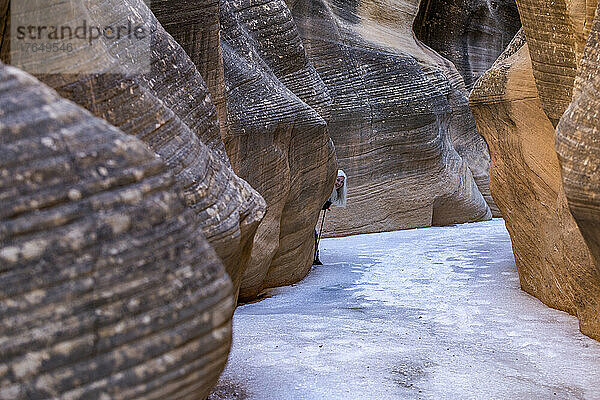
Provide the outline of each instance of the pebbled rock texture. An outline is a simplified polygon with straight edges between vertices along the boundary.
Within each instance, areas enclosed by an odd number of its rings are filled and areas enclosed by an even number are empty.
[[[20,70],[0,64],[0,251],[0,399],[165,399],[169,398],[200,399],[206,397],[225,364],[231,341],[231,322],[234,299],[232,284],[217,256],[202,235],[203,227],[195,213],[185,205],[175,188],[175,181],[169,169],[141,141],[125,134],[72,103],[60,98],[56,93]]]
[[[220,5],[220,23],[229,131],[224,139],[226,150],[236,173],[245,179],[263,196],[267,203],[266,214],[256,233],[250,262],[243,279],[240,297],[251,298],[265,288],[294,283],[301,279],[310,271],[314,252],[314,230],[321,207],[331,193],[336,173],[335,152],[327,130],[327,121],[331,100],[326,87],[309,59],[289,9],[283,0],[258,1],[254,0],[221,0]]]
[[[478,78],[491,66],[515,35],[521,26],[519,14],[514,0],[463,0],[459,1],[441,0],[423,0],[420,4],[419,10],[413,26],[413,30],[418,38],[453,63],[463,78],[466,88],[470,91]]]
[[[481,192],[485,193],[492,204],[487,183],[489,174],[489,157],[484,140],[477,132],[470,112],[462,79],[452,64],[414,38],[412,24],[418,8],[417,2],[393,1],[383,3],[371,1],[298,0],[292,3],[292,13],[301,33],[309,56],[326,85],[333,102],[328,120],[330,135],[335,143],[339,165],[348,175],[348,206],[344,209],[338,208],[327,215],[326,234],[335,236],[482,220],[491,218],[490,210]]]
[[[128,39],[112,40],[102,37],[101,43],[93,48],[79,42],[72,53],[63,52],[45,61],[47,70],[56,72],[38,76],[46,83],[57,90],[62,96],[74,101],[125,132],[141,139],[162,158],[173,172],[182,191],[187,205],[194,209],[202,224],[204,235],[222,259],[237,291],[250,256],[253,239],[257,227],[264,215],[265,203],[259,194],[233,172],[221,137],[216,110],[211,101],[208,90],[198,70],[182,48],[162,27],[142,0],[98,0],[69,4],[44,0],[33,0],[45,5],[48,13],[53,13],[60,21],[87,20],[89,24],[100,26],[113,26],[126,25],[128,20],[143,26],[150,39],[149,43]],[[147,69],[137,70],[138,65],[147,65]]]
[[[562,183],[559,160],[554,150],[554,127],[544,111],[533,74],[529,48],[521,31],[490,70],[486,72],[476,84],[470,98],[470,105],[477,122],[479,132],[486,138],[492,158],[492,173],[490,182],[493,195],[504,217],[510,234],[522,288],[548,305],[578,316],[581,332],[600,340],[600,272],[568,207]]]

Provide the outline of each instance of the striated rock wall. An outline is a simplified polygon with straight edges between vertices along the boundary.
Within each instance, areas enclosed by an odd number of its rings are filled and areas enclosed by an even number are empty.
[[[231,322],[234,299],[232,284],[221,263],[202,235],[203,226],[193,211],[185,206],[169,170],[143,143],[96,118],[21,71],[0,65],[0,265],[0,399],[80,398],[105,399],[173,398],[198,399],[206,397],[224,367],[231,342]]]
[[[575,82],[573,99],[560,121],[556,130],[556,148],[562,168],[562,176],[564,187],[571,211],[577,222],[586,241],[595,257],[597,269],[600,269],[600,114],[600,16],[597,9],[579,68],[578,76]]]
[[[503,51],[515,35],[521,26],[519,14],[514,0],[463,0],[459,1],[439,0],[423,0],[420,5],[419,11],[413,26],[414,32],[419,39],[452,62],[460,73],[464,80],[466,88],[470,91],[478,78],[489,68]]]
[[[577,315],[582,332],[595,338],[600,338],[600,272],[567,205],[567,201],[561,180],[560,164],[554,149],[554,127],[544,111],[532,69],[529,47],[521,31],[489,71],[485,73],[475,86],[470,99],[471,108],[476,119],[479,132],[486,138],[492,158],[491,190],[504,217],[511,237],[522,288],[548,305]]]
[[[544,111],[555,127],[572,100],[574,83],[579,64],[590,30],[598,2],[594,0],[516,0],[529,47],[535,81]]]
[[[267,211],[255,238],[250,262],[242,284],[241,297],[248,300],[258,294],[263,288],[296,282],[307,274],[311,266],[314,241],[314,228],[320,207],[329,195],[336,169],[334,152],[323,116],[327,114],[330,100],[325,87],[309,61],[287,7],[283,1],[208,2],[164,1],[152,4],[152,9],[166,28],[182,45],[204,77],[217,107],[225,149],[236,173],[250,183],[267,201]]]
[[[452,64],[416,40],[411,29],[418,7],[418,2],[393,1],[389,2],[357,1],[299,0],[291,3],[291,9],[310,58],[326,85],[333,102],[328,120],[330,135],[335,143],[339,166],[349,175],[348,207],[330,212],[326,226],[327,235],[342,235],[473,221],[490,218],[490,211],[481,193],[485,192],[492,203],[487,186],[489,171],[489,158],[484,140],[477,133],[468,106],[465,87],[460,76]]]
[[[163,27],[185,51],[202,76],[211,95],[212,102],[217,110],[221,132],[222,139],[228,138],[229,134],[227,123],[227,110],[225,100],[224,74],[222,52],[220,44],[220,32],[219,1],[211,0],[198,0],[194,1],[180,0],[153,0],[150,4],[151,10]]]
[[[513,159],[513,166],[507,167],[502,162],[493,160],[494,177],[504,175],[508,185],[492,184],[494,196],[499,205],[511,211],[511,215],[504,213],[513,241],[523,288],[550,305],[577,314],[582,332],[596,339],[600,339],[600,263],[599,258],[600,152],[597,117],[600,110],[598,102],[598,36],[597,1],[564,0],[559,2],[540,0],[517,0],[526,43],[518,53],[491,69],[473,91],[471,102],[480,130],[492,148],[496,147],[501,154],[496,160]],[[515,171],[514,159],[528,168],[520,168],[521,173],[510,179],[507,171]],[[536,160],[545,168],[534,168],[529,160]],[[518,144],[533,138],[537,141],[527,146]],[[554,193],[559,194],[556,205],[547,201],[554,199]]]
[[[173,172],[182,191],[187,205],[195,210],[203,226],[204,234],[226,266],[237,291],[250,256],[253,239],[258,225],[264,215],[265,205],[260,195],[233,172],[222,141],[216,112],[202,77],[183,49],[162,27],[142,0],[77,2],[72,4],[58,3],[47,0],[35,0],[46,7],[47,13],[62,22],[86,20],[90,25],[105,26],[127,25],[129,19],[145,28],[150,39],[146,42],[124,38],[111,40],[104,37],[92,48],[85,42],[76,42],[73,52],[59,52],[54,57],[43,60],[45,73],[38,73],[39,77],[63,96],[76,102],[125,132],[141,139],[162,158]],[[24,69],[33,69],[40,60],[34,53],[30,59],[20,59]]]
[[[252,0],[233,1],[221,0],[220,6],[221,42],[222,46],[229,131],[224,139],[227,152],[235,171],[252,185],[267,201],[267,212],[257,231],[250,262],[242,283],[241,298],[252,298],[264,288],[293,283],[303,278],[310,271],[314,250],[314,230],[321,207],[331,193],[336,172],[335,152],[328,134],[326,119],[328,115],[331,100],[326,88],[306,54],[304,46],[290,12],[283,0],[260,1]]]

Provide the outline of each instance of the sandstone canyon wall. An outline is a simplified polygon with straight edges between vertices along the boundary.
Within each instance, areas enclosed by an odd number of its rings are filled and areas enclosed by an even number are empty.
[[[516,46],[499,60],[478,82],[471,96],[471,103],[480,131],[487,139],[492,155],[492,192],[505,217],[513,241],[522,287],[549,305],[575,314],[579,319],[582,332],[600,340],[600,287],[599,238],[600,146],[598,142],[600,127],[597,120],[600,109],[598,102],[598,68],[599,56],[597,2],[517,0],[523,26],[522,47]]]
[[[195,213],[185,205],[169,168],[140,141],[60,97],[53,91],[20,70],[0,64],[0,202],[0,313],[2,321],[0,328],[0,399],[86,398],[101,399],[177,398],[197,399],[206,397],[225,364],[231,341],[231,321],[234,302],[233,286],[220,261],[203,236],[203,226]]]
[[[595,338],[600,337],[600,275],[575,221],[570,214],[562,184],[559,161],[554,149],[554,127],[544,112],[535,83],[528,46],[522,31],[493,66],[477,83],[471,95],[471,107],[477,121],[479,131],[487,140],[492,158],[491,190],[503,214],[511,237],[522,288],[548,305],[577,315],[583,332]]]
[[[600,269],[600,16],[597,11],[586,45],[575,84],[573,100],[562,117],[556,131],[556,147],[562,167],[562,175],[564,187],[571,211],[577,222],[586,241],[595,257],[597,269]]]
[[[290,6],[310,58],[326,85],[333,102],[328,120],[330,135],[335,143],[339,166],[348,174],[349,194],[347,209],[338,208],[331,212],[326,225],[327,235],[342,235],[473,221],[491,218],[490,210],[482,194],[493,204],[488,188],[489,158],[485,142],[477,132],[468,107],[467,93],[460,75],[451,63],[415,39],[412,30],[413,21],[418,9],[418,2],[396,1],[386,2],[360,1],[296,0]]]
[[[520,28],[521,24],[517,8],[514,0],[463,0],[459,1],[437,0],[423,0],[413,26],[414,32],[419,39],[449,60],[454,64],[464,80],[466,88],[470,91],[477,80],[494,62],[504,50]]]
[[[533,73],[541,102],[545,113],[556,128],[555,143],[561,165],[562,181],[571,213],[578,225],[585,241],[594,256],[595,266],[593,273],[587,277],[590,285],[600,286],[598,277],[600,270],[598,251],[600,216],[598,212],[600,179],[599,175],[600,147],[598,143],[598,126],[597,117],[600,111],[597,103],[598,71],[598,1],[567,0],[558,2],[526,0],[517,1],[530,51]],[[586,323],[588,327],[583,331],[596,338],[600,338],[600,316],[596,313],[594,320]],[[591,302],[600,302],[597,292],[581,293]]]
[[[129,18],[142,25],[150,38],[148,43],[129,39],[111,40],[104,37],[92,48],[80,40],[72,52],[59,52],[53,57],[44,60],[44,70],[37,74],[43,81],[55,89],[63,96],[81,105],[125,132],[141,139],[166,162],[173,172],[185,196],[186,203],[197,212],[204,229],[204,234],[224,263],[237,291],[249,259],[254,235],[265,211],[264,200],[249,184],[236,176],[232,169],[221,138],[216,112],[203,79],[185,52],[163,28],[141,0],[59,3],[43,0],[38,0],[39,6],[45,5],[47,13],[62,23],[85,20],[91,25],[110,26],[126,25]],[[29,59],[21,57],[22,68],[35,70],[40,57],[33,53]],[[146,66],[138,71],[139,65]]]
[[[330,195],[337,168],[333,144],[330,139],[326,121],[331,100],[326,88],[306,54],[304,46],[286,3],[282,0],[262,1],[220,1],[221,39],[223,53],[228,121],[231,133],[225,140],[226,149],[238,174],[252,184],[265,199],[268,205],[265,218],[259,227],[250,265],[244,278],[242,295],[253,296],[263,288],[293,283],[306,275],[311,268],[314,248],[314,230],[321,206]]]
[[[529,46],[533,72],[538,93],[545,113],[555,127],[572,100],[574,83],[580,61],[590,30],[598,2],[594,0],[589,1],[581,0],[518,0],[517,4],[521,18],[525,35]]]
[[[204,2],[169,1],[151,5],[157,17],[182,45],[205,77],[214,98],[222,99],[217,104],[221,121],[221,134],[227,154],[236,173],[250,183],[266,199],[267,209],[264,219],[258,228],[250,261],[243,280],[240,294],[243,299],[253,298],[264,288],[296,282],[307,274],[312,263],[314,240],[314,231],[320,207],[330,195],[336,168],[335,153],[329,137],[325,120],[331,100],[321,79],[308,59],[290,12],[283,1],[256,2],[252,1],[210,3]]]

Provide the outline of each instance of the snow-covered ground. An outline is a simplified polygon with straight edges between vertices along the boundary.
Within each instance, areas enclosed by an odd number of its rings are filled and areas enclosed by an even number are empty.
[[[488,222],[328,239],[321,241],[321,259],[326,265],[317,267],[299,284],[270,291],[266,300],[238,307],[234,319],[234,343],[227,368],[212,399],[308,400],[341,399],[347,400],[430,399],[600,399],[600,343],[579,333],[576,318],[549,308],[520,289],[509,237],[501,218]]]

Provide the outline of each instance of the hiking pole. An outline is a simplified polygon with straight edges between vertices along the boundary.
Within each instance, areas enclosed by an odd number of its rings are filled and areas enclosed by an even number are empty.
[[[313,265],[323,265],[323,264],[319,258],[319,243],[321,243],[321,235],[323,232],[323,225],[325,225],[325,214],[327,214],[327,209],[325,209],[323,213],[323,218],[321,221],[321,228],[319,231],[319,236],[317,236],[317,247],[315,250],[315,258],[313,262]]]
[[[326,215],[327,209],[325,209],[323,215],[320,229],[317,241],[317,252],[318,254],[319,243],[320,245],[320,240],[324,224],[325,217]]]

